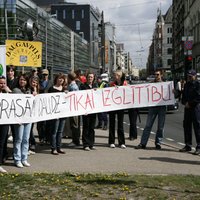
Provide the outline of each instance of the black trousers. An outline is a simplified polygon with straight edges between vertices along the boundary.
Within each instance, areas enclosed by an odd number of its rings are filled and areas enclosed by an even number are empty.
[[[119,110],[117,111],[113,111],[109,112],[109,144],[114,144],[115,142],[115,118],[117,115],[117,121],[118,119],[117,125],[117,129],[118,141],[119,145],[125,144],[124,130],[123,126],[124,114],[124,110]]]
[[[95,137],[95,131],[94,131],[96,120],[96,114],[88,114],[90,115],[86,115],[82,116],[83,123],[82,140],[84,149],[86,147],[92,147],[94,145]]]
[[[196,142],[197,144],[196,149],[200,149],[200,104],[198,104],[193,108],[185,108],[184,111],[184,119],[183,123],[184,133],[185,144],[188,146],[191,146],[192,144],[192,126],[193,124],[194,134],[195,132]]]
[[[72,133],[72,142],[77,145],[80,145],[80,116],[73,116],[75,117],[70,117],[70,126]]]
[[[129,129],[129,138],[137,139],[137,123],[138,109],[132,108],[130,109],[128,109],[129,120],[130,124]]]
[[[9,125],[0,125],[0,166],[3,162],[3,160],[6,156],[7,152],[7,147],[6,149],[7,145],[7,138],[9,127]]]
[[[97,114],[98,118],[98,125],[100,126],[105,125],[103,126],[107,126],[108,119],[107,116],[107,112],[102,112],[104,113],[99,113]],[[103,123],[104,123],[104,124],[103,125]]]

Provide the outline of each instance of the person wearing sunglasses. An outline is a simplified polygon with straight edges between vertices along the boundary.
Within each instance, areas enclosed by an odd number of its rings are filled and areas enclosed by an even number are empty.
[[[153,124],[154,124],[156,117],[158,117],[158,121],[157,130],[155,138],[155,148],[159,150],[160,148],[161,150],[161,142],[163,137],[163,133],[165,121],[166,111],[166,107],[165,105],[163,106],[158,106],[150,107],[149,110],[147,118],[146,125],[143,132],[140,143],[139,145],[134,148],[139,149],[145,149],[151,132]],[[156,70],[154,74],[155,76],[154,83],[161,82],[163,81],[163,75],[162,71],[158,70]]]

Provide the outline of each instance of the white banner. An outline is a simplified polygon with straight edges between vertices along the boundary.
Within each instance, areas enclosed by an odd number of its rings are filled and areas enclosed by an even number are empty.
[[[6,77],[6,45],[0,45],[0,76],[2,76],[2,75]]]
[[[59,118],[82,115],[101,112],[131,108],[135,108],[144,107],[166,105],[174,104],[175,101],[173,92],[173,82],[163,82],[161,83],[153,83],[133,85],[116,87],[110,87],[102,89],[95,89],[80,91],[64,93],[52,93],[36,95],[37,96],[22,94],[5,94],[1,93],[0,98],[0,124],[8,124],[25,123],[34,122]]]

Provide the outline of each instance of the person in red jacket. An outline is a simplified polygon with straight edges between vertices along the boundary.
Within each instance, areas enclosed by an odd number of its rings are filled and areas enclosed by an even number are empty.
[[[123,124],[124,114],[124,110],[117,110],[115,111],[110,111],[109,114],[109,144],[111,148],[115,148],[115,117],[117,116],[118,125],[117,127],[118,143],[120,148],[124,149],[126,148],[125,144],[125,140]],[[112,87],[119,86],[123,86],[127,85],[127,83],[125,79],[125,74],[120,70],[116,70],[113,75],[114,81],[110,83],[111,88]]]

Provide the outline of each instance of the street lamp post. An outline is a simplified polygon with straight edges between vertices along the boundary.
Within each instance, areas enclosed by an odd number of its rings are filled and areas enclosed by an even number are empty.
[[[6,35],[6,39],[8,39],[8,24],[7,11],[7,0],[4,0],[4,6],[5,14],[4,12],[5,16],[5,25]]]
[[[46,45],[45,52],[45,68],[48,69],[48,20],[52,18],[57,18],[57,14],[50,14],[52,15],[47,15],[47,17],[45,19],[45,41]]]

